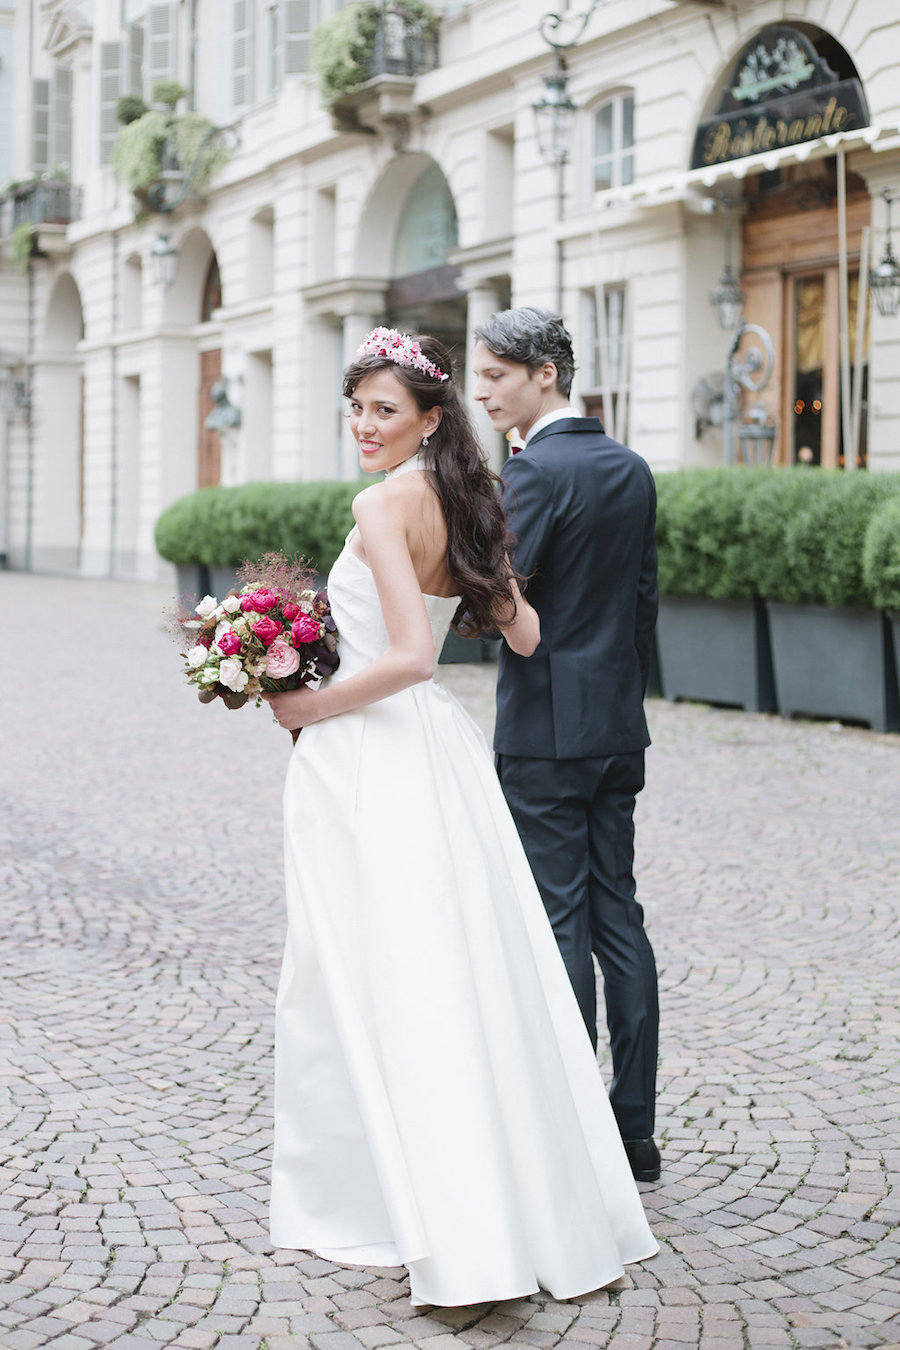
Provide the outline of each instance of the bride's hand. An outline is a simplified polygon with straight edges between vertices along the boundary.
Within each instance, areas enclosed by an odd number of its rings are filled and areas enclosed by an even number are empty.
[[[291,731],[298,730],[318,720],[315,710],[317,696],[316,692],[306,687],[301,687],[295,690],[279,693],[263,692],[262,697],[271,707],[276,720],[283,728]]]

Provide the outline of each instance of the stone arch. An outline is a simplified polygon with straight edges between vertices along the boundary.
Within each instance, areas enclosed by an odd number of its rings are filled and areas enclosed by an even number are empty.
[[[697,123],[698,133],[710,121],[746,110],[749,114],[756,106],[750,99],[743,107],[736,99],[729,97],[740,70],[756,44],[784,29],[798,33],[809,49],[812,60],[822,65],[816,74],[816,80],[824,85],[827,79],[826,71],[833,73],[835,87],[856,91],[858,111],[854,127],[866,126],[869,122],[868,104],[856,66],[849,53],[832,34],[816,25],[801,21],[786,20],[759,26],[752,35],[743,35],[733,43],[727,59],[720,68],[700,108]],[[851,128],[838,125],[823,125],[821,135]],[[697,144],[695,139],[690,149],[692,168],[699,167],[695,164]],[[771,146],[752,147],[747,153],[760,153]],[[786,91],[774,89],[773,96]]]
[[[388,164],[370,192],[361,215],[357,241],[357,275],[385,281],[385,318],[389,324],[406,330],[429,332],[463,354],[466,347],[466,302],[456,283],[460,270],[448,261],[458,242],[458,225],[453,190],[441,166],[429,155],[419,152],[397,156]]]
[[[84,335],[83,308],[78,284],[67,271],[56,278],[50,293],[40,328],[41,339],[34,370],[33,404],[35,424],[33,521],[32,526],[32,567],[38,571],[69,571],[79,568],[84,526],[83,363],[79,348]]]
[[[209,235],[200,227],[191,227],[177,241],[178,255],[174,281],[165,299],[165,317],[167,321],[176,325],[192,327],[202,321],[203,299],[210,266],[217,254]]]
[[[356,245],[356,275],[387,279],[392,277],[395,244],[399,228],[411,194],[424,175],[437,169],[444,177],[451,200],[453,199],[452,187],[435,160],[423,151],[395,156],[387,165],[370,190],[360,216]]]

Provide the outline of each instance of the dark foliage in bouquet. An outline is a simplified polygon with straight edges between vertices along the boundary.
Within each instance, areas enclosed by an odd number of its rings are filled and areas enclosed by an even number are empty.
[[[267,553],[257,562],[244,562],[238,573],[240,588],[233,588],[221,601],[208,595],[192,611],[176,614],[174,625],[183,652],[187,677],[197,688],[201,702],[209,703],[220,697],[228,708],[237,709],[253,698],[259,706],[262,692],[285,692],[334,673],[338,667],[337,632],[325,591],[313,589],[313,571],[300,559],[292,560],[279,553]]]

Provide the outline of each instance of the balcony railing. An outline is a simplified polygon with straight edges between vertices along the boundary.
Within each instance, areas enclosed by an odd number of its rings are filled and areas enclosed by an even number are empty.
[[[414,77],[434,69],[438,63],[438,40],[436,31],[429,32],[429,27],[419,19],[407,13],[401,8],[388,7],[380,14],[372,51],[369,78],[385,75]]]
[[[66,225],[80,218],[81,206],[81,189],[64,182],[39,182],[14,190],[10,195],[12,207],[12,228],[25,224],[39,225],[50,224]]]

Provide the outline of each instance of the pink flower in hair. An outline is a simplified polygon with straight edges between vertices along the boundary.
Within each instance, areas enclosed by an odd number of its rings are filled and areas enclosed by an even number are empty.
[[[441,383],[450,379],[449,374],[443,372],[423,354],[420,344],[409,335],[393,329],[378,327],[367,335],[357,352],[357,358],[373,355],[386,358],[403,367],[416,369]]]

